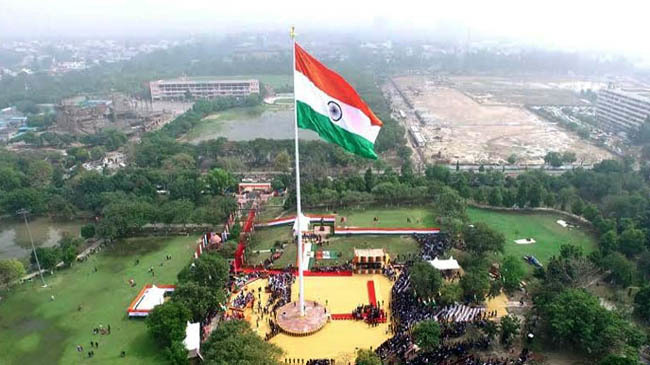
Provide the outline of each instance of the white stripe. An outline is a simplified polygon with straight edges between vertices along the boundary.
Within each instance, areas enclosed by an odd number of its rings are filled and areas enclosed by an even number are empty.
[[[350,132],[358,135],[374,143],[381,127],[372,125],[369,118],[359,109],[343,102],[325,93],[315,85],[303,74],[297,70],[294,74],[295,79],[294,84],[296,99],[307,104],[315,111],[329,118],[329,113],[328,102],[335,101],[341,107],[342,113],[342,118],[338,121],[334,121],[330,118],[331,122]]]

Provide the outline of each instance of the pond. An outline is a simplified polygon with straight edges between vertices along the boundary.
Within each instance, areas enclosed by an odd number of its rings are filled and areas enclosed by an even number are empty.
[[[2,219],[0,222],[0,259],[11,258],[22,258],[29,255],[31,250],[31,245],[24,221],[21,219]],[[29,223],[35,246],[50,247],[56,245],[61,238],[66,232],[79,237],[81,226],[86,223],[82,221],[54,222],[47,218],[32,218]]]
[[[202,124],[194,128],[187,136],[187,140],[192,143],[198,143],[202,141],[224,137],[233,141],[242,141],[253,140],[258,138],[273,139],[294,139],[294,113],[292,109],[286,108],[278,110],[265,110],[260,113],[242,113],[239,115],[228,115],[228,113],[206,118]],[[319,138],[317,134],[309,130],[299,130],[299,139],[313,140]]]

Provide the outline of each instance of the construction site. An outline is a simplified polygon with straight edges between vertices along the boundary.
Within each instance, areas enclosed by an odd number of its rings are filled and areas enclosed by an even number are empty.
[[[576,153],[577,165],[589,165],[613,156],[608,151],[583,139],[553,122],[544,119],[528,110],[529,105],[588,105],[589,101],[579,98],[580,90],[596,88],[598,83],[563,80],[509,80],[505,78],[473,77],[435,77],[418,75],[395,77],[384,85],[383,90],[391,102],[394,113],[407,130],[409,143],[422,163],[458,163],[464,165],[511,165],[514,158],[516,165],[544,165],[544,155],[551,151],[563,152],[571,151]]]
[[[56,107],[56,119],[55,130],[61,132],[77,135],[94,134],[105,129],[117,129],[130,136],[157,129],[169,122],[179,113],[181,113],[183,108],[171,108],[166,105],[158,105],[145,100],[136,99],[120,93],[114,93],[108,96],[99,97],[79,96],[62,100]]]

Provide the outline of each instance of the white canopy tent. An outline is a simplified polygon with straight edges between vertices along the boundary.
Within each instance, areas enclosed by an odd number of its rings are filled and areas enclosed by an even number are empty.
[[[460,267],[456,259],[455,260],[452,255],[449,259],[441,260],[437,258],[437,257],[432,260],[428,261],[432,266],[438,270],[442,271],[451,270],[458,270],[461,268]]]
[[[146,289],[144,293],[140,302],[136,305],[135,310],[146,310],[150,311],[156,306],[164,303],[164,294],[167,291],[154,285],[150,288]]]
[[[186,336],[184,340],[183,339],[183,344],[188,352],[188,358],[201,357],[199,350],[200,350],[200,323],[190,323],[188,320],[186,330]]]
[[[299,220],[300,222],[300,232],[304,232],[309,230],[310,219],[303,214],[301,211]],[[298,220],[297,218],[294,222],[293,229],[293,235],[296,236],[297,234]]]

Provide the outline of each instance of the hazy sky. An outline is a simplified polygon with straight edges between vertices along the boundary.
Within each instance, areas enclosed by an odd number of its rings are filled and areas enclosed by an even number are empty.
[[[324,29],[351,30],[380,26],[383,30],[393,32],[414,32],[429,31],[443,33],[456,30],[463,40],[469,29],[472,39],[505,38],[562,48],[610,50],[629,54],[650,56],[650,44],[647,39],[650,32],[649,12],[650,2],[643,0],[479,0],[475,1],[461,0],[395,0],[391,1],[361,0],[295,1],[267,0],[67,0],[0,0],[0,41],[3,35],[47,36],[66,35],[87,36],[146,35],[195,32],[205,33],[231,30],[287,27],[294,23],[299,30]]]

